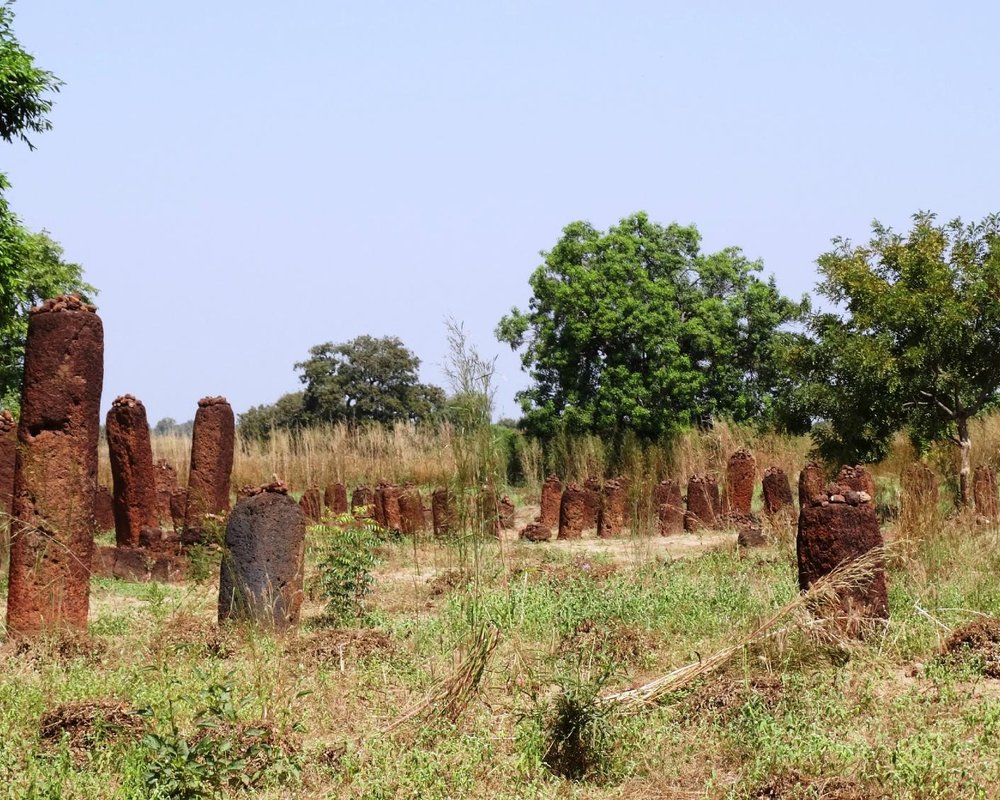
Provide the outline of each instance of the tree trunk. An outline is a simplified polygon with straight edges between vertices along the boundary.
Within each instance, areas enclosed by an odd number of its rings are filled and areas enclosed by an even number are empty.
[[[971,442],[969,437],[968,420],[963,417],[958,419],[958,431],[961,457],[960,466],[960,504],[966,509],[972,505],[972,490],[970,478],[971,472]]]

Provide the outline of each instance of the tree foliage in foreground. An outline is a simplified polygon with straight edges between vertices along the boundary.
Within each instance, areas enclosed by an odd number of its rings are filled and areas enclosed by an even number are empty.
[[[0,400],[7,408],[15,408],[19,402],[25,339],[30,308],[45,298],[68,292],[76,292],[88,298],[96,291],[83,281],[81,266],[63,261],[63,250],[46,232],[34,233],[28,231],[11,209],[3,194],[9,187],[6,177],[0,173],[0,354]],[[32,56],[23,49],[12,31],[13,11],[10,2],[0,5],[0,138],[9,143],[19,140],[33,148],[29,135],[50,130],[51,124],[47,116],[52,107],[51,96],[62,84],[52,73],[36,67]]]
[[[719,416],[765,424],[778,422],[783,416],[782,394],[789,382],[780,355],[794,337],[784,326],[801,318],[808,301],[794,302],[780,294],[773,279],[760,280],[761,263],[748,260],[737,247],[706,255],[701,250],[701,237],[695,226],[659,225],[640,212],[602,233],[586,222],[572,222],[529,280],[533,294],[527,312],[514,308],[498,325],[497,338],[518,350],[534,384],[519,394],[528,430],[547,438],[558,430],[616,436],[630,430],[646,440],[669,435],[686,425],[704,424]]]
[[[818,314],[811,322],[812,343],[797,350],[794,358],[806,378],[798,402],[826,421],[813,432],[824,455],[838,461],[876,461],[885,456],[891,435],[905,429],[919,448],[933,440],[950,440],[960,449],[962,498],[969,500],[970,419],[997,403],[1000,378],[1000,216],[994,215],[968,225],[957,219],[941,225],[933,213],[914,214],[911,231],[902,235],[874,221],[871,240],[864,246],[835,238],[834,249],[817,259],[823,280],[818,290],[846,312]]]

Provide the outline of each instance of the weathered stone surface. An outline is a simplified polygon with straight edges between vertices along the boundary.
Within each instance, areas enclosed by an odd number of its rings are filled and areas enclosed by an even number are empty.
[[[994,472],[988,464],[982,464],[976,467],[974,474],[973,491],[976,511],[978,515],[988,520],[993,521],[998,519],[997,479]]]
[[[156,512],[158,525],[162,527],[168,522],[172,523],[173,517],[170,506],[172,493],[178,488],[178,481],[176,471],[172,465],[164,459],[160,459],[153,466],[157,503]]]
[[[499,502],[495,487],[488,482],[481,487],[476,499],[476,509],[484,534],[499,537],[501,531]]]
[[[422,498],[418,488],[412,484],[408,484],[400,490],[398,497],[398,504],[400,520],[400,529],[404,534],[413,535],[426,531],[426,518]]]
[[[17,425],[9,411],[4,410],[0,412],[0,507],[4,516],[0,521],[0,527],[6,527],[13,515],[14,484],[17,443]]]
[[[399,504],[399,487],[381,480],[376,488],[374,498],[374,517],[378,525],[388,530],[397,532],[401,530],[401,522]]]
[[[552,540],[553,533],[550,527],[539,522],[531,522],[522,529],[519,535],[520,538],[533,542],[540,542]]]
[[[726,500],[725,509],[726,514],[750,515],[751,511],[753,494],[756,481],[756,459],[750,451],[745,449],[738,449],[730,458],[727,464],[725,496]]]
[[[16,463],[7,612],[8,635],[25,636],[50,628],[86,628],[89,609],[89,584],[94,546],[100,404],[103,379],[103,325],[93,309],[74,297],[60,297],[33,311],[28,327]]]
[[[170,515],[173,527],[175,531],[179,531],[183,528],[187,504],[187,490],[183,488],[179,487],[171,491],[169,502],[170,504]]]
[[[93,574],[99,577],[114,578],[135,582],[182,583],[186,577],[186,559],[180,554],[163,553],[143,548],[111,547],[103,546],[97,548],[94,559]]]
[[[512,501],[506,494],[499,500],[498,507],[499,523],[502,528],[507,529],[511,529],[514,527],[516,510]]]
[[[233,412],[229,403],[223,397],[207,397],[199,400],[193,428],[187,502],[184,524],[186,539],[196,540],[200,537],[205,515],[224,515],[230,508],[230,487],[235,448],[235,424]]]
[[[800,473],[798,484],[798,496],[800,509],[810,505],[812,498],[822,496],[825,490],[825,477],[822,468],[814,462],[809,462]]]
[[[457,520],[454,502],[448,487],[437,487],[432,494],[432,523],[435,536],[447,536],[457,531]]]
[[[375,503],[373,490],[368,485],[359,485],[353,492],[351,498],[351,512],[356,519],[375,519],[374,515]]]
[[[121,395],[113,401],[106,418],[106,432],[113,483],[113,507],[115,522],[116,542],[119,547],[135,548],[138,544],[140,530],[145,527],[158,526],[156,484],[148,422],[144,405],[132,395]]]
[[[318,488],[314,486],[308,488],[302,495],[299,501],[300,506],[306,519],[307,524],[316,524],[320,522],[322,515],[321,497]]]
[[[264,491],[253,496],[240,499],[230,515],[225,535],[225,550],[221,566],[218,616],[220,623],[229,620],[252,621],[264,626],[282,629],[298,624],[303,596],[303,571],[306,521],[302,510],[292,498],[280,491]]]
[[[829,492],[825,500],[821,495],[815,495],[810,503],[800,509],[797,540],[797,555],[800,589],[806,590],[816,581],[842,564],[856,559],[876,547],[881,548],[884,544],[874,506],[866,492],[856,492],[858,503],[834,502]],[[855,582],[838,592],[839,599],[828,612],[844,632],[850,635],[863,635],[876,621],[888,618],[887,590],[884,566],[879,566],[867,581]],[[842,486],[845,495],[854,490]]]
[[[685,511],[682,494],[679,485],[676,480],[669,479],[659,482],[653,491],[653,502],[657,517],[659,535],[664,536],[682,532],[684,528]]]
[[[785,472],[780,467],[772,466],[765,470],[762,481],[762,488],[764,512],[772,516],[780,513],[784,510],[793,510],[793,499],[789,480]]]
[[[767,544],[767,538],[764,533],[761,525],[746,516],[738,520],[737,525],[737,544],[739,548],[744,549],[761,547]]]
[[[597,535],[602,538],[609,538],[621,535],[627,521],[628,482],[623,478],[615,478],[605,481],[602,488],[601,501],[598,522]]]
[[[558,476],[553,474],[548,476],[542,484],[540,512],[538,520],[541,524],[550,528],[557,528],[559,524],[560,507],[563,488],[562,483]]]
[[[717,479],[713,475],[696,474],[689,479],[687,497],[687,510],[684,520],[684,527],[687,532],[716,527],[718,511],[720,504]]]
[[[583,488],[585,493],[585,515],[583,521],[583,525],[584,529],[596,529],[600,512],[602,481],[595,477],[588,477],[584,482]]]
[[[847,487],[855,491],[861,492],[865,492],[874,498],[876,495],[876,488],[873,476],[861,465],[855,466],[843,466],[837,476],[836,483],[843,487]]]
[[[561,500],[558,539],[576,539],[582,536],[588,514],[586,490],[574,482],[570,482],[565,487]]]
[[[349,508],[348,502],[347,490],[343,483],[335,482],[325,488],[323,501],[325,506],[330,513],[335,516],[340,516],[346,514]]]
[[[115,530],[114,506],[112,493],[107,487],[98,485],[95,495],[95,516],[96,530],[102,532]]]

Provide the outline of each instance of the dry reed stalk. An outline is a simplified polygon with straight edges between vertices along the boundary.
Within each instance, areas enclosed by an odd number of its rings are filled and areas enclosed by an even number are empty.
[[[625,712],[635,712],[655,703],[664,696],[690,685],[694,680],[721,667],[743,649],[772,637],[785,630],[785,623],[799,611],[816,613],[836,604],[841,592],[862,587],[871,581],[875,572],[885,566],[885,548],[873,548],[858,558],[842,564],[815,582],[808,590],[778,609],[752,631],[733,644],[714,653],[708,657],[683,666],[640,687],[599,697],[597,702],[603,706],[614,706]]]
[[[435,717],[442,717],[454,723],[459,718],[475,695],[487,666],[500,641],[500,630],[493,626],[483,626],[476,631],[469,645],[466,655],[457,668],[450,676],[435,683],[427,697],[409,709],[386,728],[386,734],[416,719],[427,721]]]

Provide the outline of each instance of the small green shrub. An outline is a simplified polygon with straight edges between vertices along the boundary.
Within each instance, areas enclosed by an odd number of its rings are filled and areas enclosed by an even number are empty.
[[[372,571],[379,561],[375,551],[381,540],[378,527],[372,522],[360,522],[347,515],[337,521],[344,527],[324,529],[330,536],[322,551],[318,566],[319,570],[318,585],[321,596],[326,599],[326,613],[331,622],[340,623],[359,615],[362,609],[362,602],[371,590],[374,579]]]

